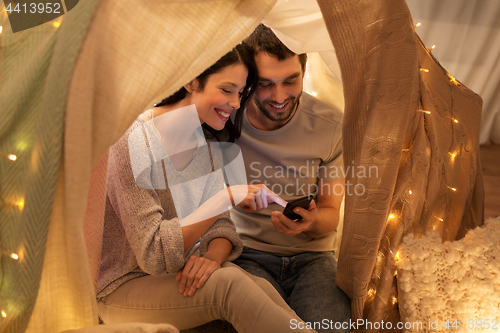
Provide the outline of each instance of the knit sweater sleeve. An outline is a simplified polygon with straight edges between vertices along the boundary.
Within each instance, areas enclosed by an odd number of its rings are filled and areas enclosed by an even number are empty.
[[[225,238],[229,240],[232,244],[233,248],[227,260],[231,261],[239,257],[242,252],[243,248],[242,242],[229,215],[229,211],[227,211],[220,215],[220,216],[217,220],[207,231],[201,238],[199,250],[202,257],[206,252],[210,241],[216,238]]]
[[[129,135],[125,135],[111,148],[109,160],[107,194],[111,205],[124,230],[129,245],[141,270],[148,274],[157,275],[175,272],[184,266],[183,236],[181,226],[176,215],[170,192],[166,188],[162,190],[154,189],[151,179],[152,169],[155,163],[151,159],[151,166],[142,171],[140,182],[141,186],[137,186],[138,180],[134,177],[129,150],[129,145],[135,144],[130,142]],[[136,129],[141,129],[137,125]]]

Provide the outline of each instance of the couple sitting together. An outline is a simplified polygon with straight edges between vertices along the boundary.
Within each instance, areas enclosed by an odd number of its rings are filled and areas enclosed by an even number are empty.
[[[253,34],[184,87],[140,115],[127,132],[110,150],[102,255],[97,295],[99,316],[105,324],[125,322],[169,323],[180,329],[190,329],[218,319],[229,321],[238,332],[287,332],[297,329],[312,332],[331,332],[336,323],[349,322],[351,300],[334,284],[337,264],[333,251],[335,235],[343,193],[332,190],[344,186],[344,179],[329,178],[332,173],[319,171],[342,167],[341,134],[341,113],[302,91],[307,55],[292,53],[267,27],[260,25]],[[307,208],[294,208],[301,218],[292,220],[281,213],[286,202],[308,194],[316,195]],[[231,141],[240,148],[229,163],[221,146]],[[247,177],[242,184],[234,181],[242,175]]]

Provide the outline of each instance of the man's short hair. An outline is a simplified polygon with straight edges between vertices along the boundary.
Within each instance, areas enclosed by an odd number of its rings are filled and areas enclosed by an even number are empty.
[[[271,29],[262,24],[259,24],[252,34],[245,39],[243,43],[251,47],[254,51],[254,55],[261,51],[275,57],[280,61],[284,60],[295,55],[297,55],[283,44]],[[305,65],[307,60],[307,53],[298,54],[299,60],[303,70],[305,69]]]

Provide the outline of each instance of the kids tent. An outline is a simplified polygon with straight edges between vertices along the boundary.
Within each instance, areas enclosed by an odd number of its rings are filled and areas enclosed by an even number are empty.
[[[58,332],[97,324],[95,293],[101,247],[108,149],[143,110],[189,81],[247,36],[261,21],[272,28],[294,52],[319,52],[333,75],[342,81],[345,114],[342,129],[345,166],[356,172],[346,172],[346,182],[357,187],[358,193],[346,195],[343,232],[336,282],[351,299],[352,319],[365,318],[373,322],[384,319],[399,320],[397,304],[389,300],[396,296],[395,257],[403,236],[411,232],[421,236],[429,229],[436,229],[444,240],[460,239],[470,229],[482,224],[483,187],[478,155],[481,99],[442,68],[416,34],[405,0],[358,0],[279,1],[271,0],[189,1],[85,0],[63,16],[60,26],[52,22],[12,34],[4,17],[1,38],[1,97],[0,153],[16,155],[16,160],[3,159],[0,164],[1,176],[2,218],[0,222],[2,261],[0,299],[2,332]],[[368,177],[361,172],[375,166],[378,172],[376,177]]]

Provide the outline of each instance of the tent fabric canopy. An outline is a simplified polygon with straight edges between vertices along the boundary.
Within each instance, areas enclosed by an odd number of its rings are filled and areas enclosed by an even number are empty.
[[[2,119],[11,119],[2,123],[2,152],[16,153],[19,157],[15,164],[2,165],[2,190],[15,188],[19,194],[27,193],[23,212],[12,211],[10,206],[2,206],[1,232],[3,242],[9,240],[7,251],[20,252],[20,259],[2,272],[9,281],[17,281],[13,288],[2,288],[0,300],[7,316],[2,322],[2,332],[54,332],[97,324],[94,283],[99,260],[106,171],[106,151],[122,134],[138,115],[155,101],[170,94],[197,75],[237,44],[255,28],[274,4],[274,0],[239,1],[130,1],[84,0],[64,16],[59,30],[50,23],[15,34],[8,30],[7,17],[3,17],[1,72]],[[27,130],[23,132],[24,154],[20,150],[19,135],[14,130],[24,118]],[[36,175],[25,182],[21,181],[30,167]],[[30,72],[26,72],[26,63],[41,64]],[[3,175],[14,174],[22,166],[19,176],[7,178]],[[9,199],[15,196],[10,191],[1,194]],[[13,61],[22,61],[19,66],[12,66]],[[33,132],[38,126],[44,131]],[[45,151],[37,148],[41,142]],[[41,101],[40,95],[49,96]]]
[[[463,237],[468,229],[482,225],[484,192],[479,157],[479,129],[482,99],[449,75],[437,62],[416,35],[409,11],[404,1],[379,2],[375,5],[369,1],[359,1],[354,5],[347,1],[329,2],[325,0],[318,0],[339,61],[342,74],[345,102],[343,129],[344,164],[367,168],[377,166],[379,170],[379,177],[367,177],[359,173],[347,173],[346,183],[362,184],[366,191],[364,195],[346,195],[343,234],[336,283],[351,297],[351,312],[354,319],[365,317],[374,323],[394,314],[396,305],[388,300],[397,295],[394,276],[396,256],[403,235],[410,232],[423,236],[427,230],[437,230],[445,241]]]
[[[39,117],[30,117],[30,126],[40,126],[50,121],[40,116],[49,107],[59,117],[64,116],[64,129],[55,127],[56,153],[44,155],[48,159],[52,158],[48,198],[26,201],[22,218],[39,229],[28,239],[21,233],[15,235],[18,242],[14,247],[26,246],[29,239],[39,239],[39,248],[44,256],[42,274],[27,274],[30,267],[41,267],[41,258],[27,252],[22,264],[29,268],[21,273],[13,269],[2,272],[35,287],[29,298],[11,300],[22,305],[19,314],[9,318],[5,331],[54,332],[96,324],[95,286],[100,255],[108,149],[143,110],[189,81],[242,40],[262,21],[270,25],[287,44],[286,37],[294,34],[277,15],[278,6],[299,6],[300,1],[280,1],[274,9],[275,0],[241,1],[136,1],[88,0],[82,2],[64,17],[61,27],[46,36],[59,49],[65,46],[78,55],[65,61],[60,60],[64,53],[31,54],[30,61],[41,61],[55,76],[24,78],[28,81],[47,83],[40,86],[23,85],[16,94],[9,95],[2,90],[2,104],[14,105],[8,112],[22,115],[26,105],[12,102],[28,94],[54,94],[53,89],[60,89],[53,80],[65,83],[64,95],[56,97],[56,105],[35,101],[31,108]],[[337,278],[338,285],[351,297],[353,318],[367,317],[375,321],[396,310],[386,303],[394,289],[394,255],[403,234],[411,231],[421,233],[436,226],[445,239],[461,237],[467,229],[482,224],[482,182],[478,157],[480,99],[462,85],[453,83],[420,43],[414,32],[410,15],[405,1],[320,1],[313,11],[312,7],[300,24],[314,24],[318,29],[318,36],[330,35],[323,48],[318,40],[302,43],[298,37],[291,48],[319,52],[335,76],[341,76],[345,100],[345,115],[343,127],[344,165],[378,167],[378,177],[368,178],[348,174],[346,181],[364,186],[367,195],[346,196],[344,227]],[[2,130],[2,149],[14,150],[14,140],[6,128]],[[37,207],[52,211],[43,224],[40,216],[24,215]],[[2,72],[15,54],[5,52],[2,45]],[[9,35],[16,45],[32,46],[20,35]],[[17,219],[13,217],[1,221],[2,235]],[[33,167],[37,152],[32,148],[25,162]],[[449,149],[461,153],[456,164],[450,163]],[[60,45],[77,31],[84,39]],[[31,183],[22,186],[39,187],[43,180],[30,178]],[[2,188],[18,187],[2,177]],[[449,191],[456,182],[461,184],[457,196]],[[436,223],[435,216],[446,217],[443,223]],[[396,220],[386,220],[392,212],[396,213]],[[376,290],[376,297],[370,297],[369,288]],[[13,72],[8,80],[23,74]],[[422,65],[431,71],[424,75]],[[49,133],[40,132],[49,141]],[[454,117],[461,122],[457,125],[453,123]],[[415,195],[407,195],[410,187]]]

